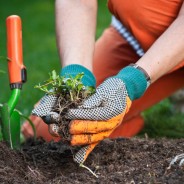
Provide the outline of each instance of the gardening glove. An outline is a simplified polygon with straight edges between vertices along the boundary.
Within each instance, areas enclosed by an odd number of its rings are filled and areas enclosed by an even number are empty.
[[[67,118],[74,119],[70,124],[69,129],[71,136],[71,145],[87,145],[79,151],[76,155],[74,159],[79,163],[83,163],[89,154],[100,141],[108,137],[121,123],[125,115],[128,111],[131,105],[132,100],[137,99],[143,95],[150,83],[150,79],[146,72],[142,69],[136,65],[132,65],[123,69],[115,76],[109,78],[105,81],[96,89],[96,93],[90,97],[77,109],[71,109],[68,111]]]
[[[59,136],[58,131],[57,133],[58,129],[57,123],[60,121],[60,116],[58,113],[54,112],[53,113],[53,108],[55,105],[58,99],[56,96],[47,94],[41,99],[39,104],[33,109],[32,114],[38,116],[42,118],[45,123],[49,125],[49,132],[54,136]],[[62,69],[60,75],[63,76],[74,77],[79,73],[84,73],[84,75],[82,79],[82,83],[86,86],[93,86],[93,88],[96,84],[96,80],[93,74],[86,68],[80,65],[74,64],[70,65],[69,65],[63,68]]]
[[[83,147],[74,155],[74,161],[80,164],[84,163],[88,156],[98,143],[102,140],[110,136],[113,131],[120,125],[122,121],[124,116],[128,111],[131,105],[131,101],[128,97],[127,100],[127,106],[124,112],[119,115],[115,117],[105,121],[101,120],[101,121],[81,120],[75,120],[71,121],[70,126],[70,133],[72,134],[71,139],[71,145],[75,146],[76,145],[84,145],[88,145]],[[73,126],[74,128],[71,127]]]

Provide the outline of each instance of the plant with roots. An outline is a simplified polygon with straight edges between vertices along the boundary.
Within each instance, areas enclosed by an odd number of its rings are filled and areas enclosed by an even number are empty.
[[[68,131],[68,124],[71,121],[64,116],[69,108],[75,108],[82,103],[83,100],[90,96],[95,92],[95,88],[93,87],[87,86],[87,87],[83,85],[82,80],[84,74],[82,73],[77,74],[75,77],[69,76],[70,77],[61,76],[57,75],[56,71],[52,71],[49,75],[49,79],[48,79],[41,84],[35,86],[35,88],[37,88],[43,91],[47,94],[56,95],[58,98],[57,102],[53,108],[53,111],[59,113],[60,115],[60,119],[58,123],[59,128],[59,132],[58,132],[63,139],[63,140],[67,140],[66,141],[70,139],[70,135]]]

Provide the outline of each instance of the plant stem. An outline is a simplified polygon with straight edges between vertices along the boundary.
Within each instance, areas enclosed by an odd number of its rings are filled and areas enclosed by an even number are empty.
[[[36,88],[40,88],[45,86],[49,86],[48,85],[53,83],[53,81],[49,81],[51,82],[45,83],[46,84],[36,86]]]
[[[84,165],[83,164],[82,162],[79,166],[85,168],[86,169],[91,173],[97,178],[98,178],[98,175],[97,175],[88,167]]]
[[[74,101],[73,95],[71,91],[68,93],[70,93],[71,101]]]

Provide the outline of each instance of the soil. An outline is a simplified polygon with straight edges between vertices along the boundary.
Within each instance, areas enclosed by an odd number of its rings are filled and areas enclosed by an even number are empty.
[[[73,160],[71,151],[68,146],[60,142],[57,143],[53,142],[47,143],[40,139],[35,141],[29,140],[23,145],[20,151],[12,150],[7,146],[5,142],[0,142],[0,184],[59,184],[64,183],[68,184],[91,183],[109,184],[113,183],[134,184],[180,184],[184,183],[184,168],[178,166],[178,163],[174,165],[169,169],[168,168],[170,162],[174,156],[183,152],[184,144],[184,139],[148,139],[136,138],[128,139],[118,138],[120,139],[111,140],[107,139],[99,144],[90,155],[85,163],[85,165],[91,168],[99,177],[97,178],[84,168],[79,167]]]

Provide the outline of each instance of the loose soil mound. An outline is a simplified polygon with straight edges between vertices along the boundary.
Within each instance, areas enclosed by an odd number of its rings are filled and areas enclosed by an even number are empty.
[[[47,143],[42,140],[38,140],[34,142],[31,140],[27,141],[23,146],[21,151],[10,150],[4,142],[0,142],[0,183],[3,184],[43,184],[78,183],[108,183],[138,184],[138,183],[145,184],[180,184],[184,183],[184,169],[179,167],[176,163],[171,169],[167,169],[167,168],[172,158],[176,155],[184,152],[184,139],[175,140],[165,139],[159,139],[157,140],[132,138],[134,139],[126,139],[106,140],[97,146],[88,158],[85,164],[98,174],[100,178],[96,178],[85,169],[80,167],[73,162],[72,154],[67,145],[63,145],[61,142],[57,143],[52,142]]]

